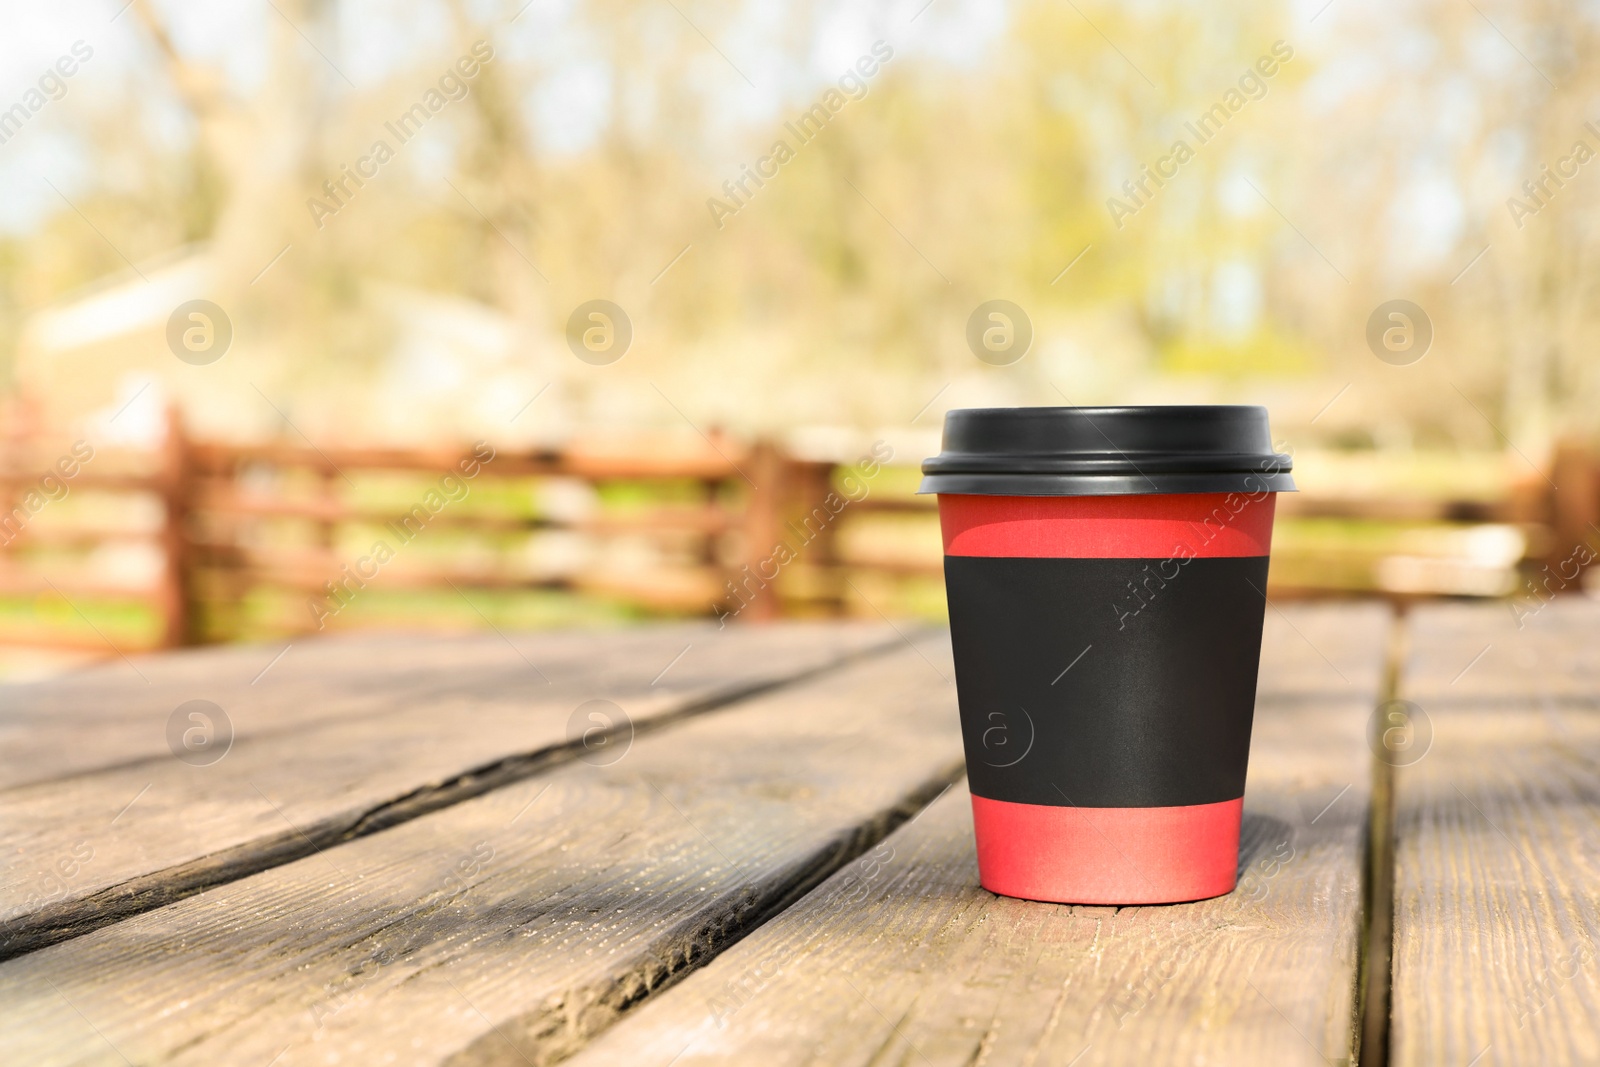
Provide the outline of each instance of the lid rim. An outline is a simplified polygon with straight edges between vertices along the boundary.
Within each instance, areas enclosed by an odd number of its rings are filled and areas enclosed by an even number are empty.
[[[1292,470],[1292,457],[1277,453],[1212,454],[1208,453],[1135,453],[1130,455],[1112,456],[1106,454],[1075,457],[1018,455],[988,455],[965,453],[930,458],[921,465],[921,473],[1013,473],[1017,474],[1088,473],[1275,473]]]
[[[1184,405],[1174,406],[1040,407],[954,409],[946,413],[940,454],[923,461],[924,486],[958,477],[965,484],[977,484],[973,479],[1080,479],[1087,488],[1106,484],[1093,479],[1120,478],[1140,484],[1153,484],[1154,477],[1181,483],[1199,479],[1233,486],[1242,476],[1273,477],[1292,488],[1292,458],[1273,449],[1266,408],[1256,405]]]
[[[1224,493],[1297,492],[1292,476],[1285,472],[1209,472],[1171,472],[1096,474],[1006,474],[958,472],[925,474],[916,491],[917,495],[1036,496],[1041,497]]]

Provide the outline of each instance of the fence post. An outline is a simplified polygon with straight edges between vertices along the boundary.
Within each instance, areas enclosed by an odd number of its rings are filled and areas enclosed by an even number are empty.
[[[779,573],[767,574],[763,569],[780,537],[780,530],[788,495],[787,463],[785,458],[770,441],[761,441],[754,446],[749,455],[749,477],[753,485],[747,497],[744,518],[744,542],[742,554],[754,583],[742,571],[733,581],[740,594],[749,592],[753,598],[740,609],[740,616],[747,621],[769,621],[782,615],[782,606],[776,582]]]
[[[1576,562],[1573,557],[1580,545],[1593,547],[1595,527],[1600,526],[1600,487],[1597,482],[1600,471],[1588,449],[1580,442],[1568,440],[1557,444],[1552,463],[1551,480],[1557,488],[1551,492],[1550,521],[1554,539],[1546,562],[1551,572],[1564,576]],[[1574,593],[1581,588],[1580,579],[1575,577],[1562,587]]]
[[[18,473],[22,461],[24,434],[22,404],[14,397],[0,398],[0,452],[0,520],[8,520],[18,494],[19,484],[12,479]],[[11,565],[9,557],[11,545],[16,533],[8,527],[0,527],[0,570],[8,570]]]
[[[168,408],[166,433],[158,485],[165,509],[165,522],[162,539],[165,566],[158,600],[164,621],[162,647],[175,647],[199,643],[199,630],[194,597],[196,558],[190,525],[195,487],[193,459],[181,411],[175,404]]]

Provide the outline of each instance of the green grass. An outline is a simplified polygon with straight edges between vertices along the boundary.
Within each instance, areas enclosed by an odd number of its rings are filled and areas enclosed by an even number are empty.
[[[122,651],[152,647],[160,641],[163,621],[150,605],[136,601],[117,601],[74,598],[71,602],[52,592],[33,598],[0,597],[0,645],[12,642],[99,645],[108,640]]]

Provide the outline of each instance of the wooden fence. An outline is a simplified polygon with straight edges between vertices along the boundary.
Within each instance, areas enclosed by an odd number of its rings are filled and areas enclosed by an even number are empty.
[[[0,644],[104,650],[106,639],[78,606],[79,602],[133,602],[145,605],[159,622],[154,643],[169,646],[190,642],[186,523],[190,487],[185,475],[186,444],[180,435],[170,435],[160,452],[106,452],[81,439],[60,438],[42,432],[30,422],[26,409],[12,408],[0,412],[6,431],[0,439],[0,597],[32,604],[58,599],[88,627],[41,628],[34,619],[0,632]],[[84,558],[112,546],[137,549],[155,566],[138,567],[85,565]],[[64,527],[59,521],[65,500],[76,497],[75,507],[87,496],[109,505],[82,510]],[[130,516],[127,501],[139,501],[146,506]]]
[[[936,536],[927,532],[932,500],[911,496],[908,471],[887,479],[870,456],[853,466],[798,458],[769,445],[714,437],[694,449],[649,444],[512,452],[486,446],[410,451],[223,444],[190,440],[174,414],[163,447],[154,453],[96,450],[81,442],[51,440],[19,418],[10,418],[0,454],[0,599],[55,605],[74,627],[35,626],[23,609],[16,625],[0,626],[0,644],[128,648],[191,644],[265,632],[291,634],[349,622],[339,616],[371,593],[447,593],[482,615],[472,598],[536,590],[562,591],[636,612],[712,615],[745,621],[800,614],[876,613],[884,583],[921,582],[933,589],[942,578]],[[1600,474],[1588,452],[1564,447],[1547,479],[1533,480],[1498,501],[1285,497],[1284,516],[1510,523],[1529,532],[1525,572],[1533,576],[1571,571],[1573,546],[1592,544],[1600,528]],[[116,638],[86,605],[133,603],[151,619],[142,637]],[[1274,585],[1274,596],[1325,596],[1350,591],[1317,581]],[[910,537],[864,540],[851,532],[911,519]],[[1567,577],[1544,587],[1555,593],[1579,588]],[[98,506],[62,507],[69,496]],[[278,607],[250,618],[263,599]],[[121,567],[132,553],[144,567]]]
[[[17,517],[9,527],[0,517],[0,599],[62,603],[81,627],[0,626],[0,644],[119,648],[193,644],[239,636],[243,606],[265,591],[289,606],[264,628],[290,634],[327,626],[368,592],[451,591],[476,611],[468,594],[538,590],[563,591],[649,613],[720,615],[755,621],[798,612],[837,614],[845,601],[839,581],[812,582],[810,592],[791,590],[796,572],[823,573],[836,562],[837,523],[806,518],[832,494],[833,465],[790,458],[767,444],[746,445],[715,435],[696,449],[666,443],[511,452],[483,444],[456,450],[321,449],[284,444],[238,445],[190,440],[174,411],[160,451],[96,450],[66,478],[56,466],[73,445],[51,441],[14,417],[0,446],[0,492]],[[135,603],[157,621],[146,637],[112,641],[85,606]],[[782,583],[759,578],[767,547],[783,538],[789,522],[813,531],[800,567],[788,568]],[[529,561],[529,541],[565,533],[593,550],[564,565]],[[147,550],[142,576],[106,576],[96,552],[136,544]],[[451,552],[426,552],[442,541],[454,542]],[[128,514],[150,514],[158,520],[129,523]]]

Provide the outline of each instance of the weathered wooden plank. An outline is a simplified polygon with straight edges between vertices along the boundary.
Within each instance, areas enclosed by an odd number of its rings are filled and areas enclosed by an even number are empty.
[[[1442,699],[1453,707],[1503,708],[1506,698],[1525,700],[1529,695],[1582,707],[1591,706],[1600,687],[1600,657],[1594,651],[1596,604],[1585,597],[1566,597],[1541,606],[1537,600],[1444,605],[1417,608],[1409,625],[1408,652],[1402,679],[1403,696],[1416,701]]]
[[[361,711],[347,703],[325,723],[310,717],[317,705],[295,678],[286,695],[266,689],[231,714],[251,727],[217,763],[197,767],[181,761],[165,748],[169,708],[158,707],[136,723],[163,746],[162,755],[0,792],[0,848],[9,860],[0,882],[0,958],[6,958],[181,898],[200,889],[259,871],[504,785],[563,758],[605,759],[626,737],[582,739],[595,723],[607,720],[641,729],[833,666],[855,654],[901,641],[888,627],[805,625],[765,628],[666,627],[656,634],[587,635],[587,650],[550,657],[545,685],[504,642],[448,646],[445,653],[408,645],[408,656],[430,669],[404,673],[415,692],[379,691],[378,706]],[[172,667],[201,693],[208,690],[187,662]],[[53,720],[58,737],[70,730],[70,710]],[[280,712],[293,725],[269,726]]]
[[[999,898],[978,887],[968,795],[961,787],[707,967],[626,1018],[572,1061],[574,1065],[627,1064],[859,1064],[1271,1064],[1350,1062],[1354,1048],[1364,829],[1370,758],[1363,732],[1380,679],[1387,624],[1381,608],[1320,607],[1269,614],[1245,808],[1240,887],[1224,899],[1160,907],[1070,907]]]
[[[0,789],[170,756],[164,722],[177,706],[192,699],[208,699],[228,711],[237,739],[343,718],[385,716],[401,703],[424,703],[496,689],[587,681],[611,659],[654,656],[673,644],[672,632],[683,635],[668,657],[711,630],[704,623],[602,631],[572,631],[506,635],[378,634],[325,635],[272,646],[227,646],[116,658],[48,681],[0,686]]]
[[[936,796],[960,771],[960,748],[947,641],[941,636],[638,738],[624,759],[605,767],[574,763],[427,816],[0,964],[0,1049],[29,1064],[142,1062],[275,1064],[488,1061],[552,1063],[625,1010],[795,898]]]
[[[1600,605],[1574,596],[1535,611],[1536,600],[1515,614],[1502,605],[1418,609],[1409,623],[1411,652],[1400,690],[1426,714],[1432,743],[1421,759],[1396,770],[1395,956],[1393,970],[1391,1042],[1393,1064],[1592,1064],[1600,1061],[1600,806]]]

